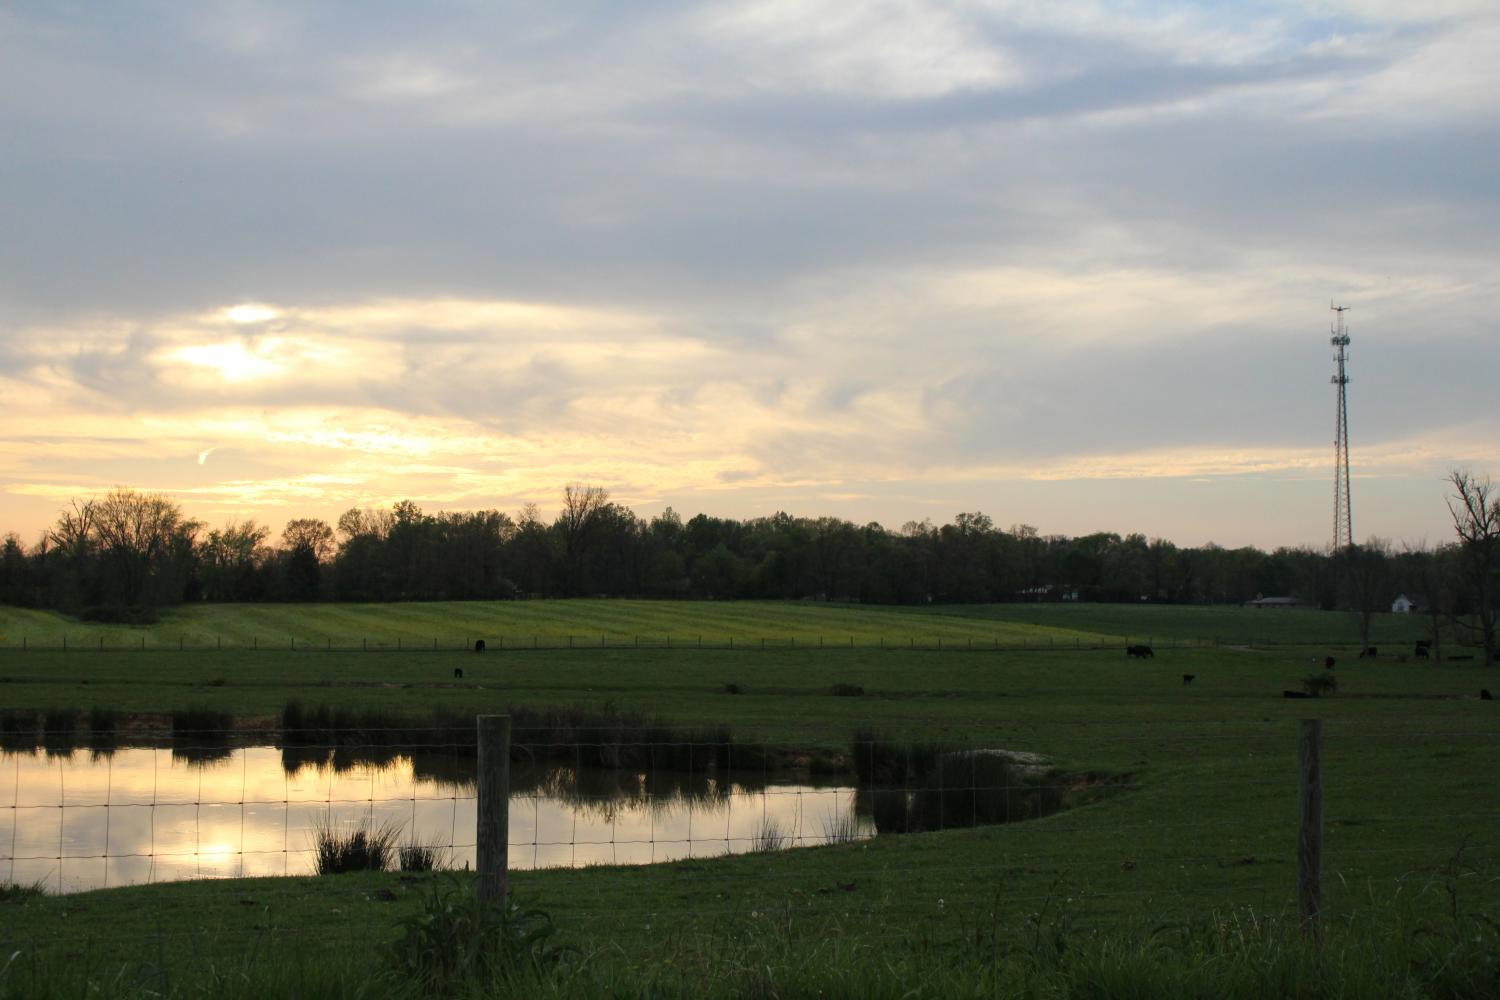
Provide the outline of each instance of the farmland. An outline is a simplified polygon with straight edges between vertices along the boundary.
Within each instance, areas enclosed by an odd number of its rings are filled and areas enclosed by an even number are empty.
[[[1413,927],[1436,933],[1494,905],[1498,811],[1488,788],[1499,768],[1494,707],[1476,694],[1500,685],[1472,660],[1440,665],[1399,658],[1423,623],[1380,615],[1377,660],[1355,660],[1352,620],[1336,613],[1044,605],[906,610],[808,605],[589,601],[459,605],[222,606],[185,609],[151,627],[104,627],[0,608],[0,686],[7,709],[108,706],[144,717],[200,705],[267,727],[290,699],[386,712],[503,711],[509,706],[608,706],[686,727],[728,726],[735,736],[839,758],[861,726],[907,740],[1040,753],[1081,780],[1066,811],[1020,824],[877,838],[865,843],[659,866],[515,872],[516,897],[551,913],[563,940],[586,956],[567,988],[544,976],[533,992],[689,995],[708,978],[726,996],[759,989],[748,968],[766,968],[798,992],[884,993],[913,976],[944,996],[944,969],[967,969],[965,982],[1064,990],[1090,961],[1143,962],[1141,974],[1175,975],[1220,952],[1225,995],[1267,987],[1260,975],[1305,974],[1310,996],[1325,973],[1357,993],[1414,973]],[[156,885],[0,903],[0,945],[16,958],[0,978],[0,993],[79,992],[83,982],[114,981],[116,991],[231,989],[214,977],[235,969],[242,993],[313,990],[353,995],[381,969],[383,949],[431,890],[426,880],[376,874]],[[1327,932],[1341,950],[1325,969],[1295,945],[1296,723],[1310,715],[1325,719]],[[1313,701],[1286,699],[1328,656],[1337,656],[1338,694]],[[1129,661],[1121,651],[1124,639],[1153,641],[1155,658]],[[477,636],[490,639],[483,657],[465,649]],[[830,694],[838,684],[860,688],[858,698]]]

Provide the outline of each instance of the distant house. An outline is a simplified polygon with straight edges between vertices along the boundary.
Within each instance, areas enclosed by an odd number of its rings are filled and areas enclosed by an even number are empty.
[[[1245,602],[1243,606],[1261,609],[1278,609],[1311,608],[1311,604],[1299,598],[1290,596],[1270,597],[1259,596],[1255,599]]]
[[[1391,606],[1391,612],[1398,614],[1409,614],[1415,611],[1420,611],[1426,606],[1426,602],[1422,595],[1402,593],[1396,597]]]

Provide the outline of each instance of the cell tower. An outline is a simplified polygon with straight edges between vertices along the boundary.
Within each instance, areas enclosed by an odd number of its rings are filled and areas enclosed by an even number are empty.
[[[1336,373],[1330,380],[1337,388],[1337,402],[1335,452],[1333,550],[1337,551],[1343,547],[1352,547],[1353,543],[1350,498],[1350,471],[1346,387],[1350,379],[1346,373],[1347,347],[1350,341],[1343,315],[1351,307],[1330,305],[1336,316],[1330,341],[1335,348]]]

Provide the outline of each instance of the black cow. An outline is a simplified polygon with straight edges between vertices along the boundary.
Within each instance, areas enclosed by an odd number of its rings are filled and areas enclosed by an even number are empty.
[[[477,653],[485,652],[486,646],[484,639],[480,639],[475,641],[474,650]]]
[[[1154,657],[1154,653],[1151,646],[1145,644],[1128,645],[1126,651],[1127,657],[1142,658]]]
[[[462,668],[455,668],[453,675],[455,679],[462,679],[464,675]]]
[[[1493,700],[1493,697],[1491,693],[1488,689],[1481,689],[1480,694],[1481,700]]]
[[[1182,681],[1184,685],[1190,685],[1195,678],[1196,674],[1182,674]]]
[[[1361,650],[1357,657],[1361,659],[1368,658],[1378,658],[1378,648],[1374,646],[1369,646],[1361,649]]]
[[[1325,669],[1331,670],[1335,669],[1336,661],[1333,656],[1326,656],[1324,662]]]
[[[1417,640],[1414,644],[1414,655],[1418,658],[1429,658],[1431,645],[1431,640]]]

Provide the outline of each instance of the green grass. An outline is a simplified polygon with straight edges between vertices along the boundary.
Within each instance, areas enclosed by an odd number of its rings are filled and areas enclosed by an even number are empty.
[[[1185,641],[1206,624],[1193,609],[1043,608],[1042,626],[1094,635],[1153,636],[1155,659],[1129,661],[1118,646],[987,649],[838,648],[534,650],[485,653],[261,651],[5,651],[0,654],[0,696],[9,710],[105,706],[127,715],[199,708],[272,723],[289,700],[389,713],[488,712],[508,705],[610,707],[693,729],[730,728],[736,738],[841,753],[861,728],[910,742],[1005,748],[1043,754],[1066,770],[1112,779],[1112,795],[1071,790],[1074,808],[1023,823],[653,867],[515,872],[514,890],[553,914],[559,935],[584,954],[571,979],[528,983],[530,995],[791,996],[977,995],[1094,996],[1139,995],[1466,996],[1462,977],[1494,969],[1466,952],[1445,964],[1444,955],[1495,939],[1478,915],[1500,919],[1500,810],[1492,791],[1500,765],[1496,703],[1477,700],[1478,688],[1500,685],[1481,665],[1354,660],[1347,616],[1255,611],[1292,644],[1323,622],[1327,646],[1172,645],[1158,640],[1169,623]],[[142,995],[378,995],[419,988],[381,981],[384,948],[426,899],[428,884],[392,873],[135,887],[0,905],[0,995]],[[1296,721],[1312,714],[1325,719],[1325,885],[1330,942],[1320,953],[1295,944]],[[478,607],[567,617],[608,609],[769,619],[786,633],[804,613],[911,629],[992,628],[978,608],[967,618],[876,609],[568,602]],[[1338,691],[1312,702],[1284,700],[1328,653],[1339,656]],[[835,683],[863,688],[863,697],[832,697]],[[410,605],[425,614],[466,605]]]
[[[93,648],[253,647],[270,650],[311,647],[449,649],[468,647],[483,637],[491,650],[539,645],[661,645],[669,641],[679,646],[759,643],[838,646],[969,644],[1049,646],[1136,641],[1225,644],[1316,643],[1356,644],[1357,630],[1352,615],[1304,610],[1270,611],[1231,607],[1029,604],[909,608],[796,602],[682,602],[615,600],[448,602],[394,604],[194,605],[165,610],[158,624],[122,626],[84,622],[52,612],[0,606],[0,647],[26,646]],[[1377,615],[1372,642],[1404,645],[1425,634],[1421,617]]]

